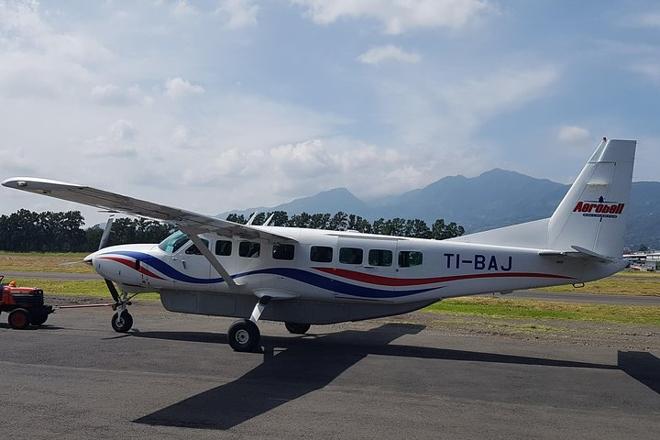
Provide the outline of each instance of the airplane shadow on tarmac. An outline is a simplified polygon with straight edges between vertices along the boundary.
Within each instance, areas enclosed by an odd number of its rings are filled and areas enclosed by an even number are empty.
[[[419,358],[575,368],[611,370],[622,370],[656,392],[660,393],[660,360],[650,353],[642,352],[618,352],[618,366],[612,365],[477,352],[390,344],[401,336],[419,333],[426,327],[419,325],[395,324],[385,324],[366,332],[349,330],[331,334],[292,338],[264,337],[264,362],[236,380],[201,393],[133,421],[141,424],[226,430],[326,386],[345,371],[368,355],[399,356]],[[134,332],[132,336],[139,337],[227,344],[227,339],[225,334],[193,332]],[[275,347],[286,349],[274,356]]]

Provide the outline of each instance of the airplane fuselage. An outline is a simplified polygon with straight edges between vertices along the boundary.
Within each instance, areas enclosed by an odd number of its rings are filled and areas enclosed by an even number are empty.
[[[200,235],[239,287],[232,289],[191,242],[186,241],[177,249],[163,245],[128,245],[105,248],[87,257],[99,274],[131,292],[159,291],[164,306],[171,311],[227,316],[248,317],[258,297],[267,296],[275,299],[263,319],[311,323],[325,323],[364,319],[408,312],[444,298],[582,282],[604,277],[621,269],[624,263],[604,263],[561,256],[550,258],[539,255],[539,249],[522,248],[364,234],[353,232],[271,227],[260,227],[271,232],[283,232],[298,243],[276,243],[271,241],[236,237],[231,239],[213,234]]]

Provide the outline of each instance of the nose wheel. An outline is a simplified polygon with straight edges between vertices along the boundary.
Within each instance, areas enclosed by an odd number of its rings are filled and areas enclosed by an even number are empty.
[[[116,312],[113,316],[111,322],[112,327],[116,332],[123,333],[127,332],[133,327],[133,317],[128,311],[128,306],[131,305],[130,297],[124,290],[120,295],[117,291],[114,285],[110,280],[106,279],[106,283],[115,302],[113,307]]]
[[[132,328],[133,322],[133,318],[131,314],[127,310],[123,310],[115,313],[112,318],[111,323],[113,329],[117,332],[123,333],[127,332]]]

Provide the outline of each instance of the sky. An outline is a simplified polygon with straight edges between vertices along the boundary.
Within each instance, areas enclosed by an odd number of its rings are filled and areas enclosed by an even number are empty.
[[[496,166],[565,183],[572,181],[601,137],[639,139],[634,180],[660,180],[660,5],[657,1],[463,0],[263,0],[28,1],[0,0],[0,180],[16,176],[40,177],[84,184],[206,214],[256,206],[270,206],[335,187],[345,187],[361,198],[372,199],[419,188],[447,175],[475,176]],[[24,208],[35,210],[81,210],[90,224],[102,221],[105,215],[79,205],[0,188],[0,215]]]

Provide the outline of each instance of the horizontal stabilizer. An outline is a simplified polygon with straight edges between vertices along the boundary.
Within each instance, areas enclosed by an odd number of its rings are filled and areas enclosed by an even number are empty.
[[[542,250],[539,253],[540,256],[555,257],[563,256],[572,258],[593,259],[597,260],[600,262],[607,263],[616,261],[616,259],[608,256],[602,255],[592,251],[579,246],[574,245],[570,247],[575,251]]]

